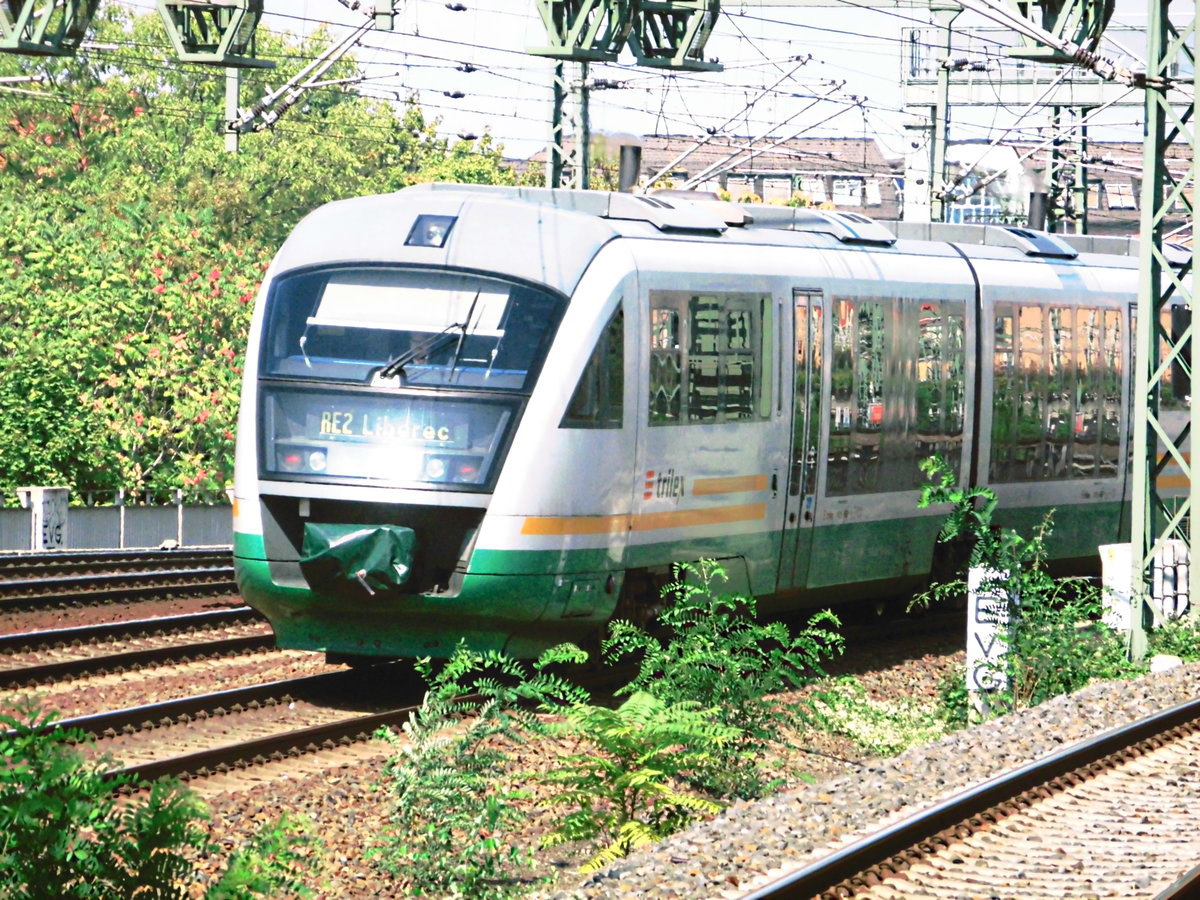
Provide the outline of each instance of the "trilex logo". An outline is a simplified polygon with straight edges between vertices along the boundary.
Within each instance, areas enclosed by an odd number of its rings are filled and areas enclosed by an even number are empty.
[[[646,471],[643,499],[647,500],[656,499],[672,499],[677,502],[685,493],[685,476],[676,474],[673,468],[664,472]]]

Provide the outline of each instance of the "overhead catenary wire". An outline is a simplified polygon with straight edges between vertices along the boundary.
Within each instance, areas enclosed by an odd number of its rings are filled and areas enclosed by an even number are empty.
[[[800,136],[806,128],[786,137],[775,140],[765,148],[756,149],[751,145],[719,162],[711,165],[704,170],[688,178],[681,189],[689,189],[702,182],[721,175],[740,165],[750,161],[766,152]],[[848,106],[833,113],[824,120],[822,124],[840,116],[855,106]],[[739,155],[744,152],[745,156]]]
[[[698,150],[740,116],[740,112],[730,117],[720,126],[709,132],[707,136],[699,140],[696,144],[673,159],[647,180],[647,184],[654,184],[660,178],[693,153]],[[772,88],[791,78],[793,74],[808,63],[809,59],[799,60],[799,64],[780,77],[771,87]],[[764,91],[747,103],[745,108],[749,108],[760,99],[768,89],[764,87]]]
[[[604,67],[620,74],[626,92],[659,83],[669,86],[653,132],[667,134],[715,128],[728,119],[744,118],[744,129],[750,133],[771,134],[767,126],[780,127],[780,117],[768,118],[746,105],[745,98],[732,101],[741,104],[736,116],[712,120],[712,110],[719,110],[737,94],[750,90],[782,102],[791,102],[798,98],[797,92],[771,88],[769,81],[749,86],[745,84],[753,74],[778,63],[773,58],[745,61],[729,68],[740,72],[743,85],[721,84],[719,80],[694,73],[652,73],[623,64]],[[532,70],[532,64],[507,67],[484,61],[490,55],[530,61],[522,49],[485,45],[473,40],[453,40],[415,33],[366,33],[360,46],[365,53],[406,60],[400,67],[407,72],[416,71],[410,59],[422,59],[461,70],[465,60],[470,61],[472,70],[485,72],[485,78],[506,78],[535,90],[544,87],[544,77]],[[440,99],[446,92],[407,77],[395,71],[366,76],[357,92],[387,102],[400,101],[402,97],[420,103],[422,108],[442,114],[494,116],[494,112],[469,101],[471,97],[486,99],[490,92],[467,91],[467,103],[453,104]],[[739,35],[731,38],[761,58],[764,45],[788,46],[808,40],[804,35],[819,33],[850,36],[861,42],[864,34],[813,25],[809,22],[778,22],[797,36],[775,40]],[[621,100],[617,93],[608,92],[593,104],[593,111],[608,115],[645,114],[647,109]],[[544,124],[544,116],[521,115],[520,104],[545,102],[540,100],[525,101],[514,91],[511,97],[503,92],[491,92],[492,98],[512,101],[512,111],[503,121]],[[289,13],[270,13],[277,18],[338,28],[345,27],[344,23]],[[890,114],[902,111],[902,107],[867,102],[864,97],[859,110]],[[529,136],[511,128],[507,134],[492,134],[498,141],[527,140]],[[437,125],[439,132],[447,135],[472,133],[486,129],[457,127],[450,129]],[[488,10],[511,18],[533,21],[533,14],[504,10]],[[776,21],[727,10],[727,17],[739,16],[740,21]],[[872,133],[879,140],[879,123],[887,121],[887,116],[871,116]],[[888,11],[888,14],[913,23],[928,24],[910,15]],[[412,2],[406,8],[433,7],[441,4]],[[125,4],[136,9],[154,9],[144,2]],[[347,86],[322,82],[324,91]],[[823,127],[825,119],[808,127],[808,132]],[[759,149],[764,153],[778,154],[783,148]],[[880,41],[896,44],[895,38],[879,37]],[[893,130],[891,140],[899,141],[899,132]],[[972,129],[976,127],[967,122],[957,127]],[[445,56],[435,52],[437,47],[445,48]],[[707,99],[697,102],[697,92]],[[417,47],[435,50],[427,54]],[[814,60],[825,66],[829,62]],[[988,134],[995,137],[994,127]]]

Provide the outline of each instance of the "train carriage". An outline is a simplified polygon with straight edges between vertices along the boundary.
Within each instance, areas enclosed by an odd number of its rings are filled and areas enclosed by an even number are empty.
[[[668,197],[428,184],[326,205],[299,224],[268,270],[254,315],[240,417],[235,482],[235,562],[242,595],[271,620],[281,646],[325,651],[334,657],[448,655],[458,641],[526,656],[563,639],[587,640],[613,616],[647,617],[671,561],[721,558],[736,590],[751,592],[774,610],[894,593],[928,577],[943,511],[918,509],[922,459],[939,452],[966,483],[991,485],[1009,522],[1026,527],[1056,509],[1050,552],[1065,565],[1079,564],[1128,529],[1130,315],[1136,294],[1136,259],[1078,252],[1060,238],[1019,229],[979,229],[956,240],[907,240],[861,216],[799,209],[700,203]]]

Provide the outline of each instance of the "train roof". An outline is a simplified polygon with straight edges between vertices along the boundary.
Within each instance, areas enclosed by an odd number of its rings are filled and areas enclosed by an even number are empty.
[[[316,209],[299,224],[277,254],[275,271],[332,263],[372,262],[440,265],[504,273],[570,293],[603,245],[621,237],[868,251],[942,257],[964,253],[968,258],[1039,261],[1128,269],[1137,267],[1137,241],[1051,234],[1013,226],[971,226],[934,223],[883,223],[849,212],[723,202],[710,195],[668,191],[647,195],[502,186],[426,184],[387,194],[336,201]]]

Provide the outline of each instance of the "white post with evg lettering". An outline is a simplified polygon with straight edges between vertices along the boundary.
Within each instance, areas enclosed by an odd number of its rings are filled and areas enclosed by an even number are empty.
[[[1010,581],[1007,573],[983,567],[971,567],[968,572],[968,610],[966,668],[967,692],[975,715],[982,718],[996,709],[995,694],[1009,687],[1007,656],[1012,636],[1012,618],[1019,599],[1010,593]]]
[[[1133,566],[1132,545],[1128,543],[1101,545],[1099,549],[1102,565],[1103,611],[1102,622],[1110,628],[1128,635],[1131,628],[1133,612]]]
[[[66,548],[69,487],[58,487],[33,486],[16,488],[22,507],[31,510],[31,526],[30,549],[34,551],[59,550]]]

